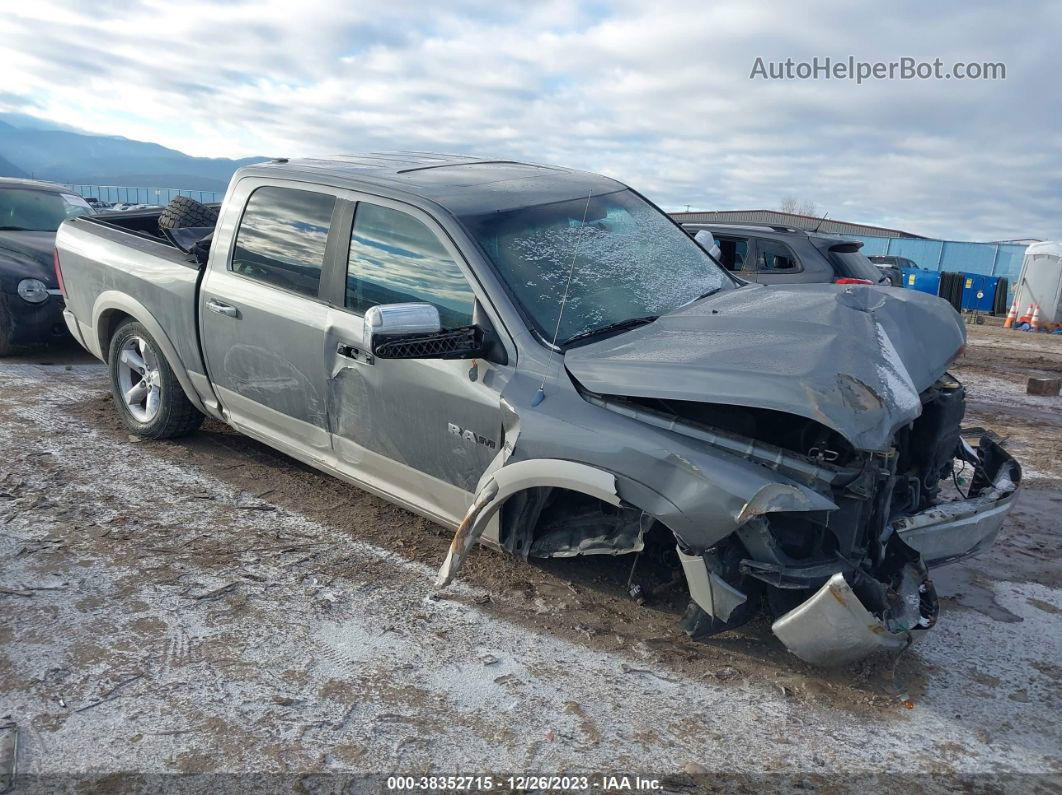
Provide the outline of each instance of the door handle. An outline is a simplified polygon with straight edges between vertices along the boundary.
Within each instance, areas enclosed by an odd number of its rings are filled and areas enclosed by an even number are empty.
[[[236,307],[211,299],[206,304],[207,308],[212,312],[234,318],[238,317],[238,311]]]
[[[337,355],[341,357],[350,359],[359,362],[370,365],[374,363],[374,358],[366,352],[352,345],[341,342],[337,344]]]

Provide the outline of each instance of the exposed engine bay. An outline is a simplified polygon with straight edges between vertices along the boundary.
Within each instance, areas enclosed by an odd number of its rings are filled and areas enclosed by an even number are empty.
[[[948,374],[921,395],[921,416],[897,432],[890,450],[879,452],[856,451],[836,433],[815,422],[770,411],[664,401],[639,401],[647,411],[668,412],[677,420],[774,445],[841,474],[829,487],[838,511],[771,512],[749,519],[731,536],[701,554],[679,547],[693,597],[682,624],[691,637],[706,637],[742,625],[765,604],[776,620],[775,630],[793,651],[813,662],[840,663],[864,655],[867,645],[896,646],[885,639],[905,639],[908,632],[927,629],[936,622],[937,600],[927,569],[991,543],[996,530],[974,526],[961,535],[952,555],[923,554],[915,537],[905,538],[904,528],[920,524],[909,520],[939,506],[956,508],[976,498],[1012,496],[1020,479],[1019,468],[992,439],[983,435],[976,452],[963,440],[960,425],[965,409],[964,388]],[[789,625],[799,622],[799,607],[814,600],[819,589],[831,590],[834,601],[843,602],[842,589],[880,625],[865,637],[856,625],[848,651],[832,648],[822,654]],[[699,578],[690,558],[703,561],[707,576]],[[952,494],[947,500],[942,494],[948,486]],[[959,473],[969,485],[964,492]]]
[[[692,638],[706,638],[740,626],[764,609],[774,618],[773,630],[796,655],[816,664],[842,664],[879,649],[899,649],[936,622],[938,605],[928,569],[973,553],[992,542],[1020,482],[1020,468],[987,434],[973,448],[963,437],[964,387],[947,373],[920,395],[922,407],[917,419],[898,429],[887,451],[857,451],[843,436],[816,421],[772,410],[649,398],[583,395],[590,403],[683,434],[786,475],[820,492],[836,510],[785,510],[785,486],[769,487],[747,504],[736,531],[706,549],[692,549],[677,535],[677,557],[692,597],[680,624]],[[640,553],[654,517],[618,499],[614,504],[563,489],[534,488],[516,494],[503,507],[498,546],[521,557],[565,557],[574,555]]]

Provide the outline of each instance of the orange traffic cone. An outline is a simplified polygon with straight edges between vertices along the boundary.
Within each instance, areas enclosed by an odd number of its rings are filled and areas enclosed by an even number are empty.
[[[1040,318],[1040,310],[1038,304],[1034,304],[1030,322],[1030,326],[1033,331],[1039,331],[1040,327],[1039,316]]]
[[[1031,302],[1026,312],[1017,319],[1018,324],[1019,326],[1027,323],[1031,323],[1031,319],[1034,307],[1034,306]]]
[[[1012,327],[1017,316],[1017,312],[1018,300],[1016,295],[1015,298],[1011,305],[1006,317],[1003,327],[1008,329]]]

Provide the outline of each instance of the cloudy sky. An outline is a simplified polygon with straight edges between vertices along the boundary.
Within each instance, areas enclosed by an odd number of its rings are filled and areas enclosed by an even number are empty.
[[[670,209],[778,207],[783,196],[795,196],[834,216],[955,239],[1062,238],[1062,47],[1062,4],[1048,0],[1013,5],[984,2],[726,2],[703,4],[633,1],[508,3],[501,0],[453,0],[449,3],[288,0],[149,2],[36,0],[7,6],[0,16],[0,109],[29,113],[97,132],[155,141],[192,154],[209,156],[288,155],[404,149],[478,153],[578,167],[617,176]],[[750,80],[754,59],[803,61],[813,57],[873,61],[941,59],[947,72],[955,62],[1004,62],[1006,80]]]

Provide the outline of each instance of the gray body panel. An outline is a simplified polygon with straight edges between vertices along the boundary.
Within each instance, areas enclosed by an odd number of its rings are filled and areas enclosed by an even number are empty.
[[[917,292],[820,285],[729,289],[676,310],[648,325],[567,350],[554,350],[531,332],[481,249],[468,235],[457,216],[602,194],[625,189],[613,179],[567,170],[441,155],[266,163],[237,171],[225,199],[203,277],[188,257],[160,240],[84,219],[64,224],[57,238],[69,297],[68,326],[90,351],[105,358],[108,313],[124,312],[149,326],[194,404],[252,437],[458,531],[440,581],[449,581],[475,539],[527,554],[502,533],[501,502],[523,489],[581,491],[608,504],[638,510],[675,534],[690,581],[736,589],[717,572],[698,576],[701,556],[758,517],[774,514],[830,516],[862,471],[836,467],[791,450],[669,421],[611,398],[638,397],[770,409],[799,422],[804,417],[837,431],[864,457],[883,455],[900,427],[909,427],[964,341],[963,325],[947,303]],[[355,210],[360,202],[401,210],[427,226],[469,283],[481,327],[491,328],[504,355],[471,359],[383,359],[367,354],[362,315],[344,306],[347,249]],[[336,201],[318,296],[302,295],[237,274],[230,269],[233,245],[248,196],[258,185],[331,193]],[[925,527],[916,534],[925,546],[962,554],[962,533],[941,542]],[[613,553],[641,550],[641,533],[627,531],[620,546],[590,543],[588,549]],[[741,600],[707,599],[732,611]],[[993,526],[1006,512],[991,504]]]
[[[965,329],[957,313],[947,311],[942,299],[910,291],[883,290],[877,287],[812,285],[748,287],[710,297],[625,334],[568,351],[564,363],[576,379],[592,392],[769,408],[810,418],[840,432],[858,449],[885,450],[895,429],[920,415],[919,394],[939,378],[965,342]]]

